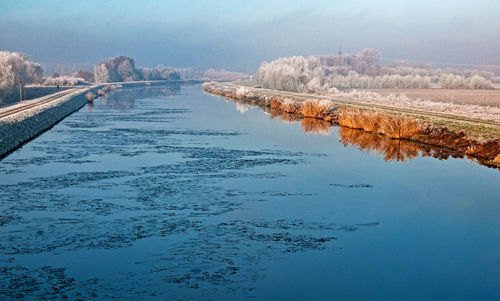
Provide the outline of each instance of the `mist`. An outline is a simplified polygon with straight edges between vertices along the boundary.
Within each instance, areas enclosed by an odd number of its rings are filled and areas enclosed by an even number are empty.
[[[399,59],[447,64],[500,64],[500,23],[496,15],[500,8],[498,1],[418,1],[359,1],[256,1],[236,5],[230,1],[205,2],[201,1],[163,3],[159,1],[109,1],[105,2],[93,1],[77,4],[54,1],[3,1],[0,5],[0,50],[24,52],[42,65],[59,64],[95,64],[105,58],[123,55],[135,58],[137,65],[143,67],[153,67],[159,64],[180,67],[221,68],[245,72],[255,72],[262,61],[285,56],[299,55],[303,56],[336,53],[341,45],[343,51],[354,53],[368,47],[377,49],[381,54],[381,62]]]

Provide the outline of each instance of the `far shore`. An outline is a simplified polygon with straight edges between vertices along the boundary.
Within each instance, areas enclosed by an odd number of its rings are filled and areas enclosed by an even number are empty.
[[[408,140],[449,149],[454,151],[457,156],[466,156],[477,160],[482,164],[493,167],[500,167],[500,121],[482,119],[483,115],[473,116],[454,115],[449,113],[435,112],[429,110],[410,108],[399,105],[395,102],[390,105],[368,102],[361,97],[373,95],[355,92],[351,94],[342,92],[337,94],[329,95],[308,94],[257,88],[246,82],[218,83],[213,82],[204,84],[204,90],[209,93],[218,95],[231,99],[269,108],[273,110],[297,115],[298,117],[315,118],[334,124],[384,135],[392,139]],[[486,112],[497,108],[490,108],[483,106]],[[353,95],[360,98],[348,98]]]
[[[25,86],[25,89],[23,89],[23,101],[28,101],[35,100],[40,97],[49,96],[64,90],[75,88],[87,88],[96,86],[115,85],[121,84],[124,85],[132,84],[133,85],[150,83],[152,84],[177,83],[203,83],[203,80],[151,80],[147,81],[138,81],[122,82],[100,83],[92,83],[84,85],[73,85],[55,86],[36,84],[30,84]],[[9,106],[19,104],[19,94],[15,98],[11,99],[0,99],[0,108],[8,107]]]
[[[76,111],[86,104],[90,100],[86,94],[91,93],[93,102],[94,96],[102,96],[118,87],[128,88],[129,87],[149,85],[158,85],[174,83],[200,83],[200,81],[190,80],[186,81],[178,80],[162,80],[158,81],[145,81],[102,83],[98,84],[81,86],[67,86],[66,89],[56,89],[55,91],[49,87],[45,87],[49,93],[39,97],[21,102],[15,101],[8,104],[8,106],[0,107],[0,141],[0,159],[6,156],[15,150],[47,130],[62,120],[67,116]]]

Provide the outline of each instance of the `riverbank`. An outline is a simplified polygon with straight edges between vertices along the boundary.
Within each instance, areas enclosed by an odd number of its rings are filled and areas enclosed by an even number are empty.
[[[70,89],[75,88],[70,86],[66,87],[48,86],[34,85],[27,85],[23,90],[23,102],[32,100],[53,94],[58,93],[62,91]],[[0,99],[0,108],[18,104],[20,99],[18,94],[16,94],[15,97],[7,99]]]
[[[58,122],[68,115],[77,110],[87,103],[86,93],[91,92],[95,93],[101,87],[97,86],[71,91],[69,94],[65,93],[51,101],[28,109],[23,110],[0,119],[0,158],[4,157],[19,147],[53,126]],[[22,106],[23,104],[8,107],[3,109],[11,109],[14,107]],[[30,101],[31,104],[41,99]],[[42,97],[42,100],[47,97]]]
[[[120,86],[125,88],[127,87],[164,84],[166,81],[138,81],[136,82],[125,82],[100,84],[89,86],[81,86],[21,103],[16,104],[6,107],[0,109],[0,114],[4,112],[14,111],[14,113],[0,118],[0,158],[4,157],[24,144],[49,129],[70,114],[78,110],[88,102],[86,94],[90,92],[95,95],[106,93],[106,87],[113,87]],[[35,104],[40,103],[40,105]]]
[[[389,138],[416,142],[449,150],[456,156],[466,157],[477,160],[481,164],[493,167],[500,167],[500,122],[450,114],[433,112],[408,108],[373,104],[343,99],[336,97],[288,92],[241,86],[234,83],[206,83],[202,86],[206,92],[270,109],[276,111],[292,114],[298,117],[315,118],[326,122],[331,125],[338,125],[377,134],[383,135]]]

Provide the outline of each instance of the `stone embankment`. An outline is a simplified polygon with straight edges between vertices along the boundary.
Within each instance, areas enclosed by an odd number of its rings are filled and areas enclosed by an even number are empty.
[[[70,114],[76,111],[86,104],[89,100],[89,94],[98,95],[103,95],[110,90],[119,87],[143,86],[147,83],[157,84],[165,81],[143,82],[134,82],[103,84],[68,89],[60,92],[24,102],[6,107],[0,109],[0,158],[5,156],[23,144],[50,128]]]

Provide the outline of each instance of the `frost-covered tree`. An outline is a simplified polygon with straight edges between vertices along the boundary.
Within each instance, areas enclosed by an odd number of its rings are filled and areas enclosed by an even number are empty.
[[[289,91],[301,92],[320,93],[334,89],[414,89],[431,88],[433,83],[449,89],[492,89],[492,82],[500,82],[500,78],[490,71],[478,70],[459,70],[450,68],[433,70],[429,65],[410,65],[403,62],[397,62],[388,66],[382,66],[378,64],[379,54],[375,49],[365,49],[357,54],[352,54],[329,56],[293,57],[282,58],[269,62],[263,62],[256,73],[256,80],[265,88]]]
[[[493,89],[491,81],[484,78],[484,77],[478,75],[474,75],[470,78],[469,83],[469,87],[472,89]]]
[[[94,69],[95,82],[99,83],[132,81],[143,80],[176,80],[180,79],[180,73],[175,68],[158,65],[155,69],[147,68],[142,68],[136,69],[134,60],[129,57],[121,56],[116,58],[108,59],[97,65]]]
[[[21,81],[25,84],[36,83],[41,83],[43,76],[43,70],[39,64],[31,62],[27,56],[21,53],[16,52],[0,51],[0,99],[9,99],[18,95],[19,82]]]
[[[143,80],[179,80],[180,78],[180,74],[175,68],[171,67],[167,67],[160,65],[158,65],[155,69],[145,68],[140,69],[140,72]]]
[[[133,59],[129,57],[123,56],[114,58],[108,59],[97,65],[94,69],[94,75],[96,83],[117,82],[132,81],[139,80],[141,76],[140,76],[135,68],[135,63]]]
[[[160,75],[160,79],[165,80],[179,80],[181,79],[180,74],[175,68],[171,67],[167,67],[159,68],[157,67],[158,72],[159,70]]]
[[[117,81],[135,81],[139,79],[140,79],[140,77],[137,73],[135,67],[135,63],[133,59],[129,58],[123,58],[123,59],[118,65],[117,69],[120,80]]]
[[[311,57],[305,58],[301,56],[294,56],[296,57],[282,58],[268,63],[266,62],[262,63],[256,75],[257,80],[261,83],[263,87],[273,89],[289,91],[308,92],[309,88],[314,86],[319,87],[323,87],[324,75],[324,71],[321,65],[320,59],[316,57]]]
[[[238,80],[247,79],[249,76],[243,73],[230,71],[223,69],[214,69],[212,68],[205,70],[198,68],[179,68],[175,70],[179,73],[179,79],[188,80],[221,81],[234,81]]]
[[[93,82],[95,82],[94,73],[86,70],[80,70],[72,73],[71,76],[77,78],[81,78],[90,83]]]
[[[94,67],[94,78],[96,83],[106,83],[111,82],[111,77],[110,79],[109,71],[105,64],[100,64]]]

